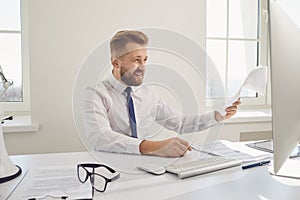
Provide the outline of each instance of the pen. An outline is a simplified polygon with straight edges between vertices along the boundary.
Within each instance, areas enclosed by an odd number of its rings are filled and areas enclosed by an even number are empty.
[[[35,198],[30,198],[27,200],[36,200],[43,199],[51,197],[52,200],[52,198],[57,199],[68,199],[68,196],[59,196],[48,195],[44,196]]]
[[[242,169],[247,169],[259,166],[262,166],[270,163],[270,160],[266,160],[268,161],[263,161],[256,163],[251,164],[243,166],[242,165]]]

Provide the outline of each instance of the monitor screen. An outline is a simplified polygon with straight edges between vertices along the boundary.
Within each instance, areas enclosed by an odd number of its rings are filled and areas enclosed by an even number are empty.
[[[274,173],[277,174],[300,140],[300,30],[299,26],[300,22],[296,22],[295,18],[291,17],[287,11],[279,4],[279,1],[269,0],[270,40],[270,55],[271,77],[272,107],[272,120],[274,151]],[[287,2],[295,2],[296,5],[291,7],[299,6],[296,10],[300,11],[300,6],[299,1],[285,1]]]

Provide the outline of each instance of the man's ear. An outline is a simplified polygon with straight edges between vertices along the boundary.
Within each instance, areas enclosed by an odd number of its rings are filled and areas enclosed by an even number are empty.
[[[111,57],[111,63],[115,69],[116,68],[119,69],[120,67],[118,60],[115,58]]]

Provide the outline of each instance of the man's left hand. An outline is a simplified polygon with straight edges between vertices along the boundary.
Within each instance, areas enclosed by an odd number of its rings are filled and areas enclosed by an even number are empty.
[[[241,104],[241,102],[239,98],[238,101],[235,102],[230,106],[225,109],[226,113],[225,116],[222,116],[219,112],[215,111],[215,117],[218,122],[231,118],[232,116],[236,114],[237,110],[237,106]]]

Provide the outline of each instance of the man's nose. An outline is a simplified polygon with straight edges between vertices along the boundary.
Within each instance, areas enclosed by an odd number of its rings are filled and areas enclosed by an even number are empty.
[[[146,61],[141,61],[139,65],[139,67],[143,68],[144,69],[146,65]]]

